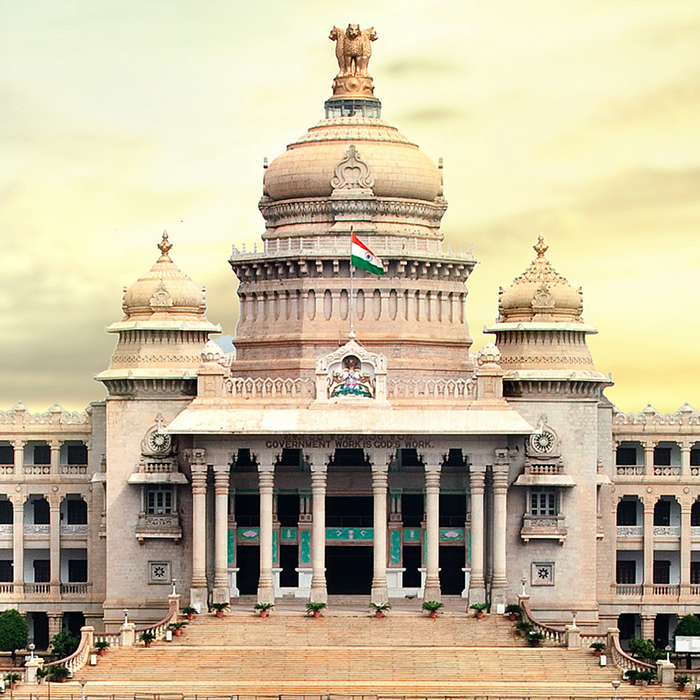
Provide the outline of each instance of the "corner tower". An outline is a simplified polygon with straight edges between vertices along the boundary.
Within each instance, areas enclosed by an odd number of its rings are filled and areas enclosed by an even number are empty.
[[[597,624],[597,583],[599,575],[597,544],[601,529],[599,489],[610,482],[602,467],[609,458],[610,405],[602,395],[602,389],[610,384],[606,376],[595,370],[585,337],[598,331],[583,321],[582,294],[554,269],[545,255],[548,249],[541,235],[534,248],[537,255],[528,268],[505,290],[500,290],[498,321],[487,332],[494,333],[501,356],[504,397],[537,430],[525,441],[522,465],[511,472],[512,486],[508,495],[508,547],[511,571],[522,571],[534,604],[543,619],[559,619],[574,612],[583,623]],[[511,580],[511,594],[518,593]]]
[[[381,102],[374,96],[373,82],[367,71],[375,30],[351,25],[346,30],[332,29],[340,71],[333,82],[333,94],[325,104],[326,117],[293,143],[266,168],[259,207],[265,221],[263,253],[233,252],[230,263],[239,281],[240,314],[236,334],[237,359],[234,366],[238,376],[312,377],[316,358],[346,341],[354,306],[354,326],[359,341],[369,350],[385,354],[399,374],[469,377],[474,369],[468,352],[471,342],[465,317],[466,281],[476,262],[471,252],[461,255],[443,253],[440,223],[447,206],[443,196],[441,169],[396,129],[380,119]],[[360,270],[356,271],[354,305],[350,298],[350,243],[352,230],[384,261],[385,275],[379,278]]]

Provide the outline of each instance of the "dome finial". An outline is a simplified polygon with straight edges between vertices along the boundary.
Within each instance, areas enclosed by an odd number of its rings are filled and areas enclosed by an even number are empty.
[[[538,237],[538,243],[532,248],[536,251],[538,258],[544,258],[545,254],[549,247],[544,243],[544,238],[541,232]]]
[[[170,249],[171,249],[173,244],[169,243],[168,237],[167,230],[164,230],[161,242],[157,246],[161,252],[161,256],[160,261],[170,261],[172,262],[168,254]]]

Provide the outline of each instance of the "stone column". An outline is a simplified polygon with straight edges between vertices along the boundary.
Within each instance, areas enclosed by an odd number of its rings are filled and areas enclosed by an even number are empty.
[[[192,578],[190,600],[193,606],[199,605],[201,609],[206,609],[207,601],[206,556],[206,539],[207,535],[206,516],[207,466],[205,462],[205,454],[203,450],[195,450],[191,466],[192,480],[192,508],[193,512],[192,525]]]
[[[641,639],[654,639],[655,614],[641,613]]]
[[[258,470],[260,501],[260,572],[257,597],[258,603],[274,603],[274,591],[272,567],[273,563],[273,500],[274,478],[274,465],[269,458],[264,461],[260,459],[258,466]]]
[[[24,448],[27,442],[23,440],[15,440],[12,442],[14,450],[14,473],[17,475],[23,475],[24,455]]]
[[[469,595],[469,604],[486,603],[484,572],[484,510],[485,466],[470,465],[471,517],[471,571]]]
[[[653,573],[654,551],[654,527],[653,523],[654,515],[654,498],[650,495],[645,497],[644,502],[644,521],[643,544],[643,595],[651,595],[653,592]]]
[[[60,573],[61,545],[60,526],[61,528],[60,513],[61,498],[58,494],[54,494],[48,498],[50,511],[50,585],[51,593],[58,595],[60,592]]]
[[[502,462],[507,459],[507,450],[497,450],[496,463],[493,468],[494,510],[493,533],[493,563],[492,604],[505,603],[505,591],[507,583],[506,568],[506,526],[508,475],[508,464]]]
[[[680,552],[680,592],[681,596],[690,595],[691,544],[691,512],[692,504],[683,500],[681,504]]]
[[[388,603],[388,594],[386,570],[387,566],[387,501],[388,465],[374,464],[372,468],[373,507],[373,525],[374,531],[373,554],[373,577],[371,591],[371,602],[378,604]]]
[[[49,442],[50,450],[50,470],[52,474],[60,474],[60,457],[61,441],[57,440],[52,440]]]
[[[654,450],[657,443],[653,441],[644,441],[645,461],[645,475],[654,475]]]
[[[24,510],[25,498],[23,494],[16,494],[11,498],[13,505],[13,583],[14,593],[24,595],[24,545],[23,541],[24,525]],[[15,452],[15,457],[17,456],[17,452]]]
[[[63,613],[56,611],[47,611],[48,625],[48,632],[49,640],[53,639],[54,636],[62,631],[62,617]]]
[[[311,466],[312,500],[313,519],[312,524],[312,545],[311,549],[312,571],[310,602],[327,602],[327,592],[325,572],[325,508],[327,467],[325,463]]]
[[[688,441],[684,441],[680,444],[681,454],[681,476],[685,477],[689,477],[691,475],[690,460],[690,456],[692,445],[695,444]]]
[[[426,533],[426,573],[424,593],[424,601],[441,601],[441,595],[439,572],[439,504],[441,464],[438,458],[434,456],[434,461],[429,459],[424,464],[425,473]]]
[[[213,598],[214,602],[229,602],[230,596],[228,581],[228,513],[229,491],[229,472],[230,468],[228,464],[214,465],[215,495],[215,569]]]

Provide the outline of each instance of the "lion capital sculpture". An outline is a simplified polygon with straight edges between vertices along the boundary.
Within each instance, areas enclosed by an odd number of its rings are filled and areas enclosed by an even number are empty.
[[[349,24],[346,31],[334,26],[328,38],[336,42],[336,57],[338,61],[339,69],[338,77],[355,76],[368,77],[368,65],[371,54],[371,43],[377,39],[377,35],[373,27],[361,31],[358,24]]]

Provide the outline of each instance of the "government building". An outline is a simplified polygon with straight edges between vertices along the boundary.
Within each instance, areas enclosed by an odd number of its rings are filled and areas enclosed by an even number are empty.
[[[116,350],[96,379],[106,387],[107,397],[78,415],[55,405],[45,413],[31,414],[21,402],[0,415],[0,608],[15,607],[26,614],[36,646],[44,649],[55,632],[88,624],[100,631],[117,631],[127,610],[137,624],[162,619],[172,587],[194,607],[254,595],[262,603],[286,598],[323,603],[335,595],[362,595],[376,604],[406,597],[429,601],[452,595],[499,609],[525,589],[540,620],[567,625],[574,615],[584,633],[619,627],[623,638],[642,635],[666,645],[680,615],[700,611],[700,417],[687,403],[671,416],[649,407],[637,415],[622,414],[603,395],[611,381],[594,364],[585,339],[597,330],[583,319],[582,292],[552,267],[541,235],[531,261],[523,244],[523,272],[492,300],[499,318],[488,330],[493,340],[476,351],[469,336],[467,282],[477,260],[473,253],[446,252],[440,225],[446,209],[441,163],[435,164],[394,127],[383,121],[368,66],[375,31],[353,25],[332,31],[339,67],[323,118],[267,165],[259,208],[265,223],[260,250],[232,249],[231,294],[236,286],[240,308],[232,353],[214,342],[223,329],[207,318],[205,292],[177,266],[187,267],[164,233],[153,266],[123,293],[123,316],[106,329],[115,336]],[[382,261],[384,275],[351,266],[351,236],[355,236]]]

